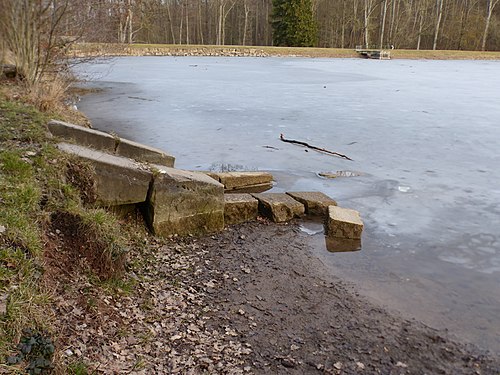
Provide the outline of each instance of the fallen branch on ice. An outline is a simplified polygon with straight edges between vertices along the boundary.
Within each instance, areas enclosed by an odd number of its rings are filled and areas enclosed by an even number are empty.
[[[285,142],[299,145],[316,150],[317,151],[326,153],[346,159],[351,161],[354,160],[345,155],[337,152],[332,151],[322,148],[310,145],[308,143],[300,141],[285,139],[283,134],[281,132],[280,137],[281,141]]]

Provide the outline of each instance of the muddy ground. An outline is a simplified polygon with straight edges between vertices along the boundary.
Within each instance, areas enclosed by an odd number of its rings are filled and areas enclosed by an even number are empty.
[[[316,374],[500,374],[500,359],[449,339],[445,333],[431,329],[416,321],[411,321],[392,315],[358,295],[354,288],[328,273],[326,267],[313,255],[304,236],[295,224],[279,225],[262,221],[229,228],[221,234],[201,239],[174,239],[162,241],[149,237],[144,237],[145,248],[131,251],[127,276],[132,285],[129,292],[118,295],[93,289],[81,274],[77,289],[60,286],[60,296],[55,311],[60,318],[59,356],[68,363],[85,363],[93,373],[120,374],[196,374],[200,373]],[[65,232],[59,234],[60,247],[64,247]]]

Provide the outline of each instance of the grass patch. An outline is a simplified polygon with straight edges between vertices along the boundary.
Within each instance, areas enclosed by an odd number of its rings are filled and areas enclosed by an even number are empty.
[[[87,366],[84,362],[78,361],[79,362],[71,363],[68,367],[68,374],[71,375],[88,375],[89,371]]]
[[[55,318],[51,308],[53,295],[51,285],[54,279],[62,278],[63,271],[73,268],[75,272],[91,272],[100,283],[110,279],[119,286],[124,267],[127,236],[120,228],[120,224],[112,214],[92,206],[94,193],[93,169],[60,152],[54,145],[54,140],[47,135],[46,124],[50,118],[62,118],[57,114],[39,112],[34,106],[11,100],[13,89],[0,86],[0,301],[6,301],[6,313],[0,312],[0,373],[21,373],[30,365],[31,357],[20,357],[19,362],[8,366],[5,359],[16,354],[16,348],[27,329],[37,332],[47,332],[47,338],[57,337],[51,326]],[[74,367],[69,373],[83,374],[83,368]],[[69,277],[63,281],[70,285],[73,279]],[[62,358],[59,354],[56,341],[56,358]],[[124,281],[123,288],[130,289]],[[52,268],[55,264],[60,268]],[[62,366],[56,363],[58,369]]]

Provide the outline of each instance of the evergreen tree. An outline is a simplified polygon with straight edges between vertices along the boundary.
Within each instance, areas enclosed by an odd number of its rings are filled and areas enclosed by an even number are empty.
[[[316,45],[317,35],[317,25],[313,13],[311,0],[273,0],[273,11],[272,20],[274,45],[281,46],[286,46],[309,47]]]

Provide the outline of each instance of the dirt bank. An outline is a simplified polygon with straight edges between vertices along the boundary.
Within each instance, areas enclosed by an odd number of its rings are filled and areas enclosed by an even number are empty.
[[[451,341],[444,333],[433,330],[415,321],[408,321],[391,315],[357,295],[354,289],[328,273],[306,244],[306,238],[294,224],[280,226],[263,221],[230,228],[222,234],[202,239],[160,241],[147,236],[147,250],[132,250],[128,276],[134,283],[128,294],[116,296],[89,290],[88,283],[81,282],[81,290],[62,291],[57,311],[61,317],[61,333],[65,326],[77,327],[78,334],[59,338],[59,343],[65,346],[66,361],[82,361],[98,373],[114,374],[211,373],[299,374],[310,373],[345,374],[357,373],[406,374],[499,374],[500,359],[479,353],[473,348]]]

